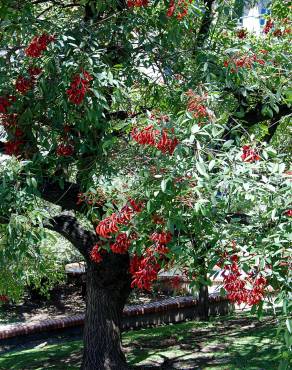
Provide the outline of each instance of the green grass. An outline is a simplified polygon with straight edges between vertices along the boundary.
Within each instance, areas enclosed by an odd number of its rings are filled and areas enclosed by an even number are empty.
[[[209,322],[188,322],[123,333],[123,342],[128,361],[132,364],[146,365],[168,364],[170,370],[175,363],[175,369],[182,369],[186,368],[215,370],[222,369],[246,369],[253,370],[264,369],[268,370],[277,369],[277,355],[280,344],[276,341],[276,328],[271,321],[251,327],[256,323],[255,319],[248,318],[241,316],[213,320]],[[0,356],[0,370],[35,369],[43,370],[51,369],[68,370],[79,369],[81,360],[82,341],[66,341],[25,350],[8,352]]]

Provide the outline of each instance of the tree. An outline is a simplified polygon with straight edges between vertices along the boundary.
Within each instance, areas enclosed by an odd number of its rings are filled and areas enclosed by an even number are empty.
[[[5,160],[1,172],[1,198],[0,213],[2,240],[1,265],[6,266],[1,285],[4,297],[13,297],[15,283],[22,280],[28,265],[39,259],[39,244],[51,230],[67,238],[83,256],[87,265],[87,304],[84,335],[83,369],[128,369],[121,345],[120,328],[122,311],[132,287],[150,289],[160,269],[180,262],[197,284],[206,284],[206,275],[218,263],[227,271],[225,289],[233,301],[242,301],[260,308],[267,283],[279,290],[283,300],[287,302],[288,219],[291,214],[287,198],[289,181],[283,179],[285,168],[284,160],[270,145],[280,126],[290,114],[291,92],[289,85],[289,66],[287,61],[289,18],[282,24],[269,20],[264,30],[266,37],[256,39],[244,30],[235,30],[236,15],[225,12],[234,5],[234,1],[217,2],[210,0],[196,2],[176,1],[63,1],[36,0],[31,2],[3,1],[1,7],[2,47],[0,108],[3,133],[0,150],[13,158]],[[34,263],[40,274],[49,274],[41,265]],[[244,283],[240,268],[249,274]],[[255,263],[264,256],[265,263]]]

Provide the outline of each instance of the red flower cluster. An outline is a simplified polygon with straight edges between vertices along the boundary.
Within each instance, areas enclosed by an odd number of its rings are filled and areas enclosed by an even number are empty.
[[[192,2],[192,0],[186,1],[188,0],[177,0],[177,2],[176,4],[176,0],[170,0],[169,6],[166,14],[168,18],[169,17],[173,17],[176,12],[176,17],[179,21],[180,20],[185,17],[188,13],[188,7]],[[177,13],[176,11],[177,9]]]
[[[135,286],[140,289],[144,289],[150,292],[152,285],[152,283],[157,280],[158,273],[161,267],[157,259],[152,252],[148,250],[146,256],[139,257],[136,255],[131,259],[130,266],[130,272],[133,278],[131,285],[132,289]]]
[[[18,91],[22,94],[26,94],[27,92],[33,88],[33,83],[32,79],[25,78],[24,76],[19,76],[16,81],[15,86],[17,91]]]
[[[30,57],[36,58],[41,56],[42,52],[46,50],[49,43],[53,42],[56,38],[52,35],[49,35],[45,33],[40,36],[36,36],[33,38],[31,42],[25,50],[25,54]]]
[[[94,261],[96,263],[100,263],[102,260],[103,259],[101,254],[100,251],[100,247],[97,243],[96,245],[94,245],[90,253],[90,257],[92,261]]]
[[[69,88],[66,92],[68,96],[70,102],[77,105],[81,104],[84,99],[85,95],[89,89],[90,87],[90,81],[94,79],[93,78],[87,71],[82,71],[82,74],[76,75],[74,76]]]
[[[30,67],[28,68],[28,72],[32,79],[33,78],[34,78],[42,73],[42,69],[36,66],[34,67]]]
[[[163,245],[170,243],[172,239],[172,234],[169,232],[159,232],[161,233],[154,232],[150,237],[150,239],[158,244],[165,244]]]
[[[232,66],[231,71],[232,73],[236,72],[239,68],[250,68],[252,67],[254,63],[258,63],[262,65],[265,65],[265,61],[263,59],[259,59],[256,54],[251,55],[253,56],[244,56],[240,58],[236,59],[232,59],[228,61],[229,60],[224,61],[224,66],[227,67]]]
[[[283,213],[288,217],[292,217],[292,209],[290,209],[286,211]]]
[[[79,205],[82,203],[85,203],[89,205],[94,205],[92,204],[100,205],[104,204],[104,200],[105,200],[102,194],[97,194],[92,192],[89,192],[85,193],[78,193],[77,198],[78,198],[76,204]]]
[[[127,4],[129,8],[134,7],[147,7],[148,5],[148,0],[128,0],[127,3]]]
[[[158,124],[162,123],[169,122],[169,116],[167,115],[161,115],[157,114],[154,112],[153,112],[150,117],[151,119],[156,121]]]
[[[74,149],[73,145],[69,144],[62,143],[58,145],[57,148],[56,152],[58,156],[68,157],[73,155],[74,151]]]
[[[206,96],[200,96],[194,93],[194,91],[190,89],[186,94],[188,96],[187,111],[192,112],[195,118],[201,119],[209,117],[209,115],[206,107],[202,102],[206,100]]]
[[[274,22],[272,20],[268,20],[265,25],[264,30],[263,28],[263,33],[268,34],[273,27],[274,26]]]
[[[135,254],[130,263],[130,272],[133,278],[131,286],[132,287],[136,286],[140,289],[150,290],[153,282],[158,279],[157,278],[158,273],[161,268],[160,262],[166,258],[165,254],[169,253],[169,250],[166,245],[172,240],[172,234],[169,232],[155,232],[150,236],[150,240],[155,242],[154,246],[147,248],[144,256],[139,257]]]
[[[10,128],[16,127],[17,123],[17,114],[2,114],[0,115],[1,123],[5,128]]]
[[[7,113],[7,108],[9,108],[12,104],[12,103],[16,101],[16,98],[13,96],[0,96],[0,113]]]
[[[170,252],[167,246],[166,245],[171,242],[172,238],[172,234],[169,232],[161,232],[159,233],[155,232],[150,236],[150,240],[154,241],[155,242],[154,249],[155,252],[160,254],[163,255],[164,255]]]
[[[240,39],[245,39],[247,36],[247,31],[245,29],[241,29],[237,31],[237,37]]]
[[[153,128],[153,125],[151,125],[139,131],[137,128],[133,128],[131,134],[133,139],[138,143],[142,145],[148,145],[156,148],[165,154],[168,153],[172,155],[176,147],[179,143],[178,139],[175,137],[172,139],[169,138],[167,129],[162,129],[162,132]],[[158,135],[161,136],[158,142]]]
[[[224,279],[224,288],[227,292],[227,296],[229,300],[238,304],[245,303],[249,305],[253,305],[257,304],[262,301],[266,284],[266,279],[262,276],[255,278],[252,277],[252,273],[248,275],[246,281],[241,279],[240,278],[242,274],[239,272],[238,263],[238,256],[234,254],[231,258],[232,264],[224,267],[223,277]],[[252,289],[246,289],[246,282],[247,281],[252,285]]]
[[[123,254],[127,252],[131,244],[131,237],[128,237],[126,233],[122,233],[118,234],[114,243],[110,245],[112,252],[119,254]]]
[[[260,160],[260,156],[258,154],[255,150],[255,149],[250,148],[250,146],[246,145],[242,147],[243,154],[241,155],[241,159],[246,162],[252,162]]]
[[[4,146],[5,152],[5,154],[10,155],[18,155],[20,151],[20,148],[23,143],[23,141],[19,140],[12,140],[14,141],[9,141],[5,142]]]
[[[142,208],[141,203],[136,203],[133,199],[129,199],[128,203],[123,207],[119,213],[114,213],[110,216],[106,217],[106,218],[99,222],[98,226],[96,228],[96,233],[104,238],[109,238],[111,234],[115,233],[119,231],[119,225],[127,225],[132,218],[137,212],[141,212]]]
[[[0,295],[0,302],[7,303],[9,301],[9,297],[6,295]]]

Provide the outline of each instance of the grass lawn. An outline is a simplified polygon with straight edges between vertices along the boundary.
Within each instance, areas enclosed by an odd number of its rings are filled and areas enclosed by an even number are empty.
[[[262,324],[247,314],[214,319],[209,322],[197,322],[193,321],[147,329],[127,332],[123,333],[123,344],[129,363],[137,365],[150,365],[157,368],[161,365],[164,370],[179,369],[229,369],[269,370],[277,369],[277,357],[279,346],[276,336],[276,326],[272,320],[266,320]],[[0,370],[17,369],[35,369],[44,370],[51,369],[68,370],[79,369],[81,359],[82,341],[78,340],[70,341],[68,340],[57,344],[41,345],[27,350],[13,351],[0,355]]]

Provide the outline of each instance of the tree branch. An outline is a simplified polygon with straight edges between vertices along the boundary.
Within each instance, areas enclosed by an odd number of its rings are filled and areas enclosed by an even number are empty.
[[[98,242],[98,238],[96,234],[83,228],[75,217],[71,215],[65,214],[61,214],[61,215],[54,217],[44,224],[45,228],[57,232],[71,242],[85,258],[89,258],[89,253],[93,246]]]
[[[198,47],[202,47],[208,37],[212,22],[212,10],[213,4],[216,0],[204,0],[204,3],[206,11],[205,11],[201,25],[198,34],[196,41],[196,48]]]

